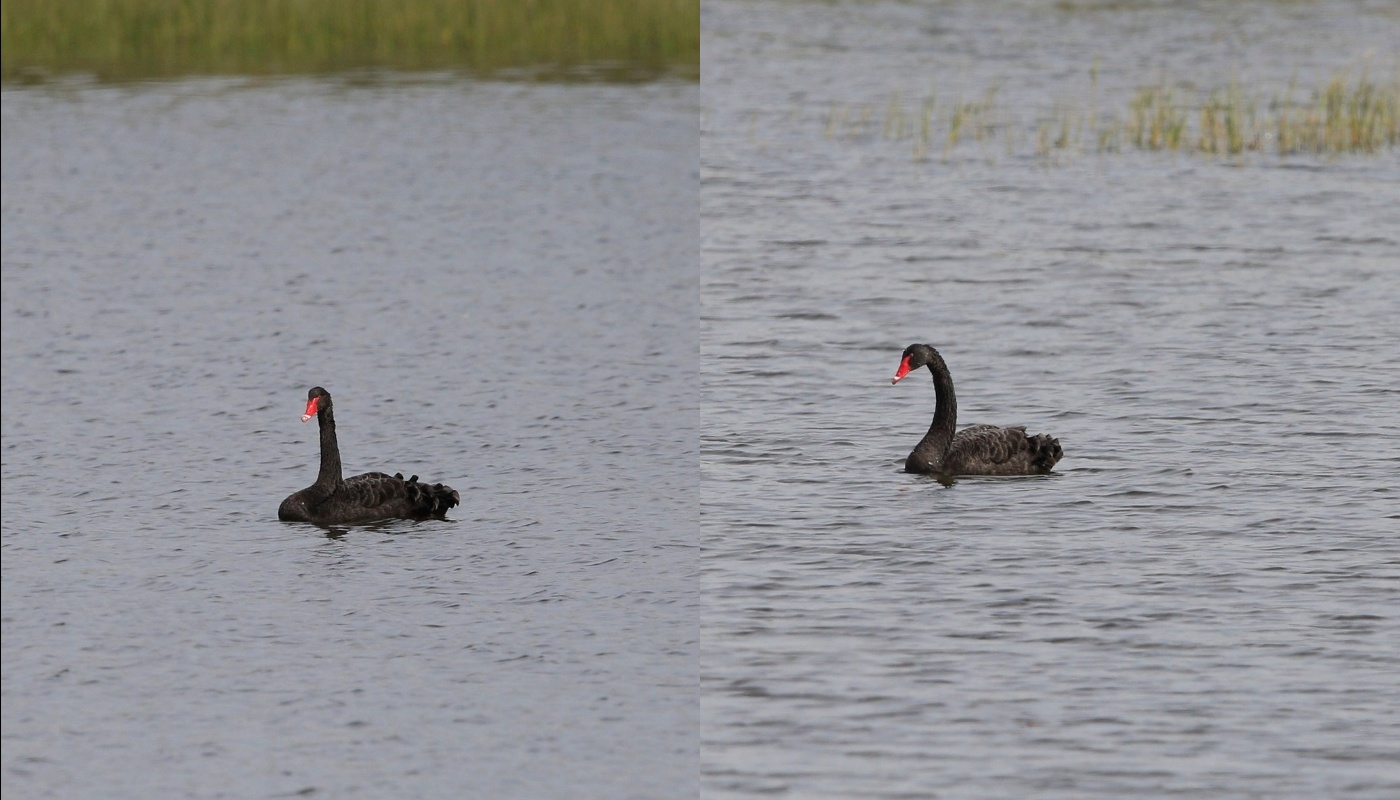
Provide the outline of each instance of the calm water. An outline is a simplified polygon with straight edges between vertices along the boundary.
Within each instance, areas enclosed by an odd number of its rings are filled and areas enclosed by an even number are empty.
[[[196,81],[120,89],[6,90],[3,94],[3,785],[6,798],[497,797],[663,797],[696,784],[698,757],[697,405],[692,374],[696,348],[696,87],[529,86],[446,81],[382,86],[293,81],[258,86]],[[307,388],[317,383],[335,393],[345,471],[396,470],[456,486],[464,501],[447,522],[391,523],[339,532],[276,521],[277,503],[316,476],[317,429],[299,422]]]
[[[928,82],[980,89],[999,78],[1002,107],[1032,113],[1085,85],[1090,62],[1100,56],[1104,106],[1124,107],[1134,85],[1154,82],[1161,71],[1220,86],[1235,72],[1259,87],[1314,83],[1372,53],[1379,66],[1400,38],[1393,5],[1247,3],[1183,10],[1152,4],[1068,13],[1043,5],[709,3],[703,16],[702,203],[702,774],[707,796],[1022,798],[1227,797],[1400,797],[1400,417],[1400,159],[1392,152],[1375,158],[1218,160],[1137,153],[1085,155],[1049,169],[1036,157],[970,145],[918,162],[905,142],[824,135],[826,108],[872,102]],[[943,350],[959,391],[961,423],[1021,424],[1059,437],[1067,454],[1052,477],[960,480],[950,487],[900,470],[934,409],[928,377],[888,385],[904,346],[926,340]]]

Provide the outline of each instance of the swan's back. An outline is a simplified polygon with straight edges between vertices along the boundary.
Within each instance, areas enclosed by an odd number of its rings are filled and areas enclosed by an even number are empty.
[[[956,433],[941,466],[946,474],[1003,476],[1049,473],[1064,454],[1057,439],[1045,434],[1028,436],[1023,426],[1003,428],[986,424],[972,426]]]
[[[419,483],[416,474],[406,481],[401,474],[391,476],[379,471],[354,476],[341,482],[330,495],[323,498],[309,498],[296,516],[284,515],[280,518],[324,524],[355,524],[391,518],[421,519],[440,518],[450,509],[460,503],[460,493],[445,485]],[[299,492],[283,503],[284,509],[298,500]]]

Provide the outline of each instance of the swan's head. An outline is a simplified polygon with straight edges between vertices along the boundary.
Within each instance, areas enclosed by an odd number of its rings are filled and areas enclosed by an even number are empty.
[[[912,344],[904,350],[898,369],[891,381],[892,384],[896,384],[911,372],[942,359],[939,353],[929,344]]]
[[[319,411],[328,411],[331,406],[331,395],[323,388],[318,386],[309,390],[308,395],[308,401],[301,422],[305,422],[317,415]]]

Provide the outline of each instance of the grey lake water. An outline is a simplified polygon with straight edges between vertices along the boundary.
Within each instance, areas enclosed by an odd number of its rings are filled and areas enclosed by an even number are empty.
[[[1136,86],[1182,80],[1207,89],[1237,79],[1266,98],[1295,79],[1309,90],[1339,71],[1392,75],[1400,27],[1393,3],[761,3],[721,1],[705,4],[702,85],[702,784],[707,797],[960,798],[1391,798],[1400,796],[1400,185],[1397,154],[1234,158],[1126,150],[1038,155],[1034,121],[1093,84],[1103,113],[1127,108]],[[917,341],[939,347],[958,387],[960,422],[1020,425],[1059,437],[1066,456],[1047,478],[938,480],[902,473],[903,459],[928,426],[935,397],[926,373],[890,386],[903,347]],[[890,97],[980,98],[990,86],[1011,131],[922,154],[888,128]]]
[[[5,798],[1162,798],[1395,798],[1400,786],[1400,160],[1395,147],[1372,154],[1217,156],[1096,147],[1093,130],[1047,150],[1039,120],[1122,115],[1140,86],[1172,85],[1182,98],[1236,82],[1260,99],[1400,71],[1400,17],[1392,3],[713,2],[704,3],[701,84],[551,85],[405,75],[4,88],[0,254],[3,324],[3,793]],[[945,481],[902,472],[903,459],[929,425],[935,394],[924,372],[890,386],[903,347],[917,341],[939,347],[958,387],[960,423],[1019,425],[1058,437],[1066,454],[1051,476]],[[276,520],[278,502],[316,477],[317,429],[299,420],[311,385],[334,393],[345,472],[398,471],[456,487],[463,501],[446,519],[328,528]],[[983,103],[958,142],[945,115],[960,101]],[[902,115],[929,99],[932,139]]]
[[[698,771],[697,505],[692,494],[700,423],[692,376],[697,342],[697,86],[667,82],[638,86],[508,84],[435,78],[183,82],[105,88],[70,84],[3,91],[3,790],[5,798],[500,797],[653,798],[693,789]],[[326,529],[276,520],[278,502],[316,478],[318,432],[298,420],[313,384],[334,393],[346,475],[381,469],[449,483],[463,498],[446,520]]]

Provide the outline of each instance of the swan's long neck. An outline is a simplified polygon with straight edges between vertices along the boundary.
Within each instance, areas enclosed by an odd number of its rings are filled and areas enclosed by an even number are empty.
[[[319,475],[313,487],[327,491],[334,489],[342,480],[342,469],[332,408],[324,408],[318,412],[318,422],[320,430],[320,443],[321,459]]]
[[[937,468],[941,465],[951,446],[956,427],[957,405],[952,379],[945,362],[938,356],[928,366],[932,373],[936,396],[936,408],[930,428],[906,461],[906,467],[924,471]]]

